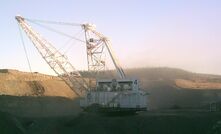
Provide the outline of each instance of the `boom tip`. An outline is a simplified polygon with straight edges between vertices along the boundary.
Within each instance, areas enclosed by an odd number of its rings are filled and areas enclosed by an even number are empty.
[[[17,21],[24,20],[24,18],[20,15],[16,15],[15,18]]]

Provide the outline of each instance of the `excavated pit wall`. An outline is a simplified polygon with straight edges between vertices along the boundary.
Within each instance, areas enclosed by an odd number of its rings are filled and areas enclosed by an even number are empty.
[[[57,77],[36,73],[30,73],[22,72],[15,70],[10,70],[4,69],[0,71],[0,111],[8,112],[14,114],[24,116],[54,116],[76,114],[81,111],[81,110],[78,104],[79,102],[75,93],[66,85],[64,81]]]

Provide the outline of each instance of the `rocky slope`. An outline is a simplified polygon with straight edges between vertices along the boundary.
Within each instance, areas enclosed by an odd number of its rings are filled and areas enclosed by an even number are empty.
[[[0,72],[0,111],[27,116],[49,116],[75,114],[80,112],[81,110],[79,106],[79,100],[75,94],[60,78],[53,76],[46,75],[37,73],[28,73],[15,70],[2,69]],[[211,75],[199,74],[193,73],[178,69],[164,68],[145,68],[141,69],[130,69],[126,70],[127,77],[134,77],[140,79],[141,83],[141,88],[149,93],[148,99],[148,103],[149,109],[157,109],[180,108],[184,109],[189,108],[200,108],[209,109],[209,103],[214,102],[221,101],[221,76],[215,75]],[[82,75],[87,76],[86,71]]]
[[[0,71],[0,95],[22,96],[58,96],[62,97],[71,98],[72,99],[76,97],[75,93],[59,78],[54,76],[45,75],[43,74],[35,73],[19,72],[21,71],[4,69]]]

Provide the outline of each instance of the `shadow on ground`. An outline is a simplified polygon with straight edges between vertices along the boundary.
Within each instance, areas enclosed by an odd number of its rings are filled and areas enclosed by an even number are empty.
[[[138,114],[132,115],[123,116],[121,115],[111,116],[103,114],[82,112],[78,104],[78,99],[74,100],[58,97],[23,97],[5,96],[1,96],[0,99],[1,112],[0,113],[0,133],[3,134],[72,134],[70,133],[77,134],[121,134],[125,133],[130,134],[147,134],[145,133],[154,134],[216,134],[221,133],[221,113],[217,112],[189,111],[182,110],[156,111],[142,112]]]

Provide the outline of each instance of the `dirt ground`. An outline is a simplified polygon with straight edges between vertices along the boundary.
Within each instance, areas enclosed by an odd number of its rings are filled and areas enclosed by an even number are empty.
[[[208,107],[209,103],[212,102],[221,101],[221,90],[219,86],[221,82],[221,76],[201,74],[192,73],[177,69],[163,68],[146,68],[142,69],[131,69],[125,70],[129,78],[138,78],[141,82],[141,88],[150,94],[148,97],[148,101],[149,109],[153,109],[170,108],[176,106],[183,108],[196,108]],[[46,75],[38,73],[30,73],[7,69],[0,69],[0,96],[2,95],[26,97],[47,97],[51,98],[56,97],[61,97],[72,100],[75,100],[77,96],[60,78],[53,76]],[[30,103],[24,104],[19,103],[23,105],[32,104]],[[35,103],[37,105],[41,105],[36,102]],[[12,103],[17,103],[15,102],[9,101]],[[16,105],[14,104],[8,104],[11,105]]]
[[[10,70],[6,69],[4,70],[0,70],[0,95],[22,96],[57,96],[64,97],[72,99],[76,97],[75,93],[66,85],[64,81],[57,77],[36,73],[31,73],[23,72],[15,70]]]
[[[127,72],[130,77],[135,76],[141,80],[142,88],[150,94],[148,97],[148,104],[150,111],[141,113],[134,115],[109,115],[94,113],[85,113],[79,106],[79,99],[74,93],[62,80],[57,77],[36,73],[32,73],[32,74],[15,70],[9,70],[5,69],[0,71],[0,134],[86,134],[90,134],[94,133],[99,134],[120,134],[124,133],[133,134],[209,134],[217,134],[221,133],[221,112],[208,112],[209,108],[208,103],[221,100],[221,92],[220,88],[212,89],[206,85],[207,90],[197,88],[197,91],[192,87],[188,89],[186,85],[185,88],[177,87],[175,80],[180,79],[185,80],[185,82],[194,82],[199,84],[202,83],[220,83],[220,76],[202,75],[195,75],[183,71],[175,70],[165,69],[163,71],[158,69],[146,70],[145,69],[136,71],[130,70]],[[195,109],[191,111],[185,111],[186,108]],[[199,111],[193,111],[196,109],[202,109]],[[194,85],[193,83],[187,83],[187,85],[191,84]],[[180,81],[182,86],[182,81]]]
[[[22,117],[10,115],[1,112],[0,121],[0,130],[1,134],[121,134],[125,133],[130,134],[148,134],[146,133],[155,134],[217,134],[221,133],[221,118],[220,120],[221,113],[216,113],[189,111],[165,111],[157,112],[151,111],[153,112],[145,112],[134,115],[110,115],[94,113],[86,113],[82,112],[77,115],[60,116],[40,117]]]

